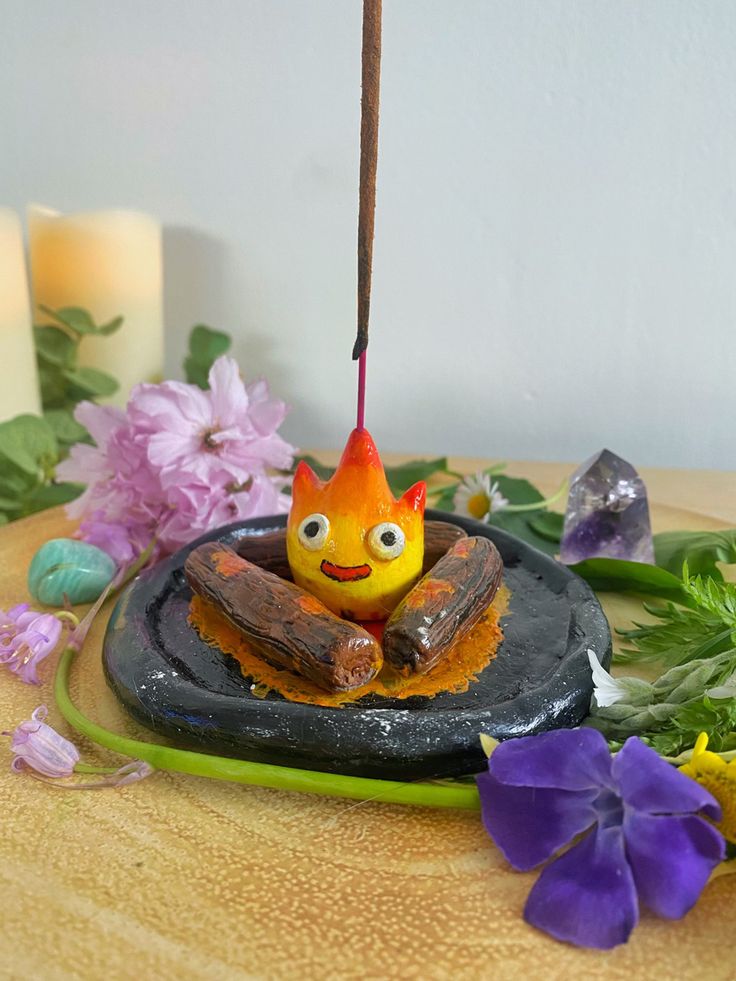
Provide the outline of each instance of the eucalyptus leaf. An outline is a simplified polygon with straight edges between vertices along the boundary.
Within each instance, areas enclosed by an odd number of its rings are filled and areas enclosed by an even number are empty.
[[[34,339],[37,353],[40,359],[48,364],[64,368],[71,368],[75,362],[77,346],[74,340],[64,331],[54,326],[34,326]]]
[[[70,393],[76,401],[91,397],[103,397],[113,395],[119,388],[118,382],[110,375],[97,369],[85,366],[72,370],[63,371],[63,376],[70,384]]]
[[[736,528],[722,531],[672,531],[654,535],[655,558],[657,565],[677,575],[681,574],[686,561],[691,575],[703,574],[722,581],[723,576],[715,563],[736,564]]]
[[[630,592],[663,597],[685,605],[692,605],[692,601],[683,588],[682,580],[668,571],[657,566],[653,565],[609,558],[593,558],[568,566],[571,570],[581,576],[597,591]]]

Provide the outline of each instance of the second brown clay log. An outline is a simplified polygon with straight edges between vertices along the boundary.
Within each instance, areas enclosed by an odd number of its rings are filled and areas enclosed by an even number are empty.
[[[242,557],[263,569],[287,580],[291,580],[292,576],[287,557],[286,540],[286,529],[280,529],[260,535],[245,535],[235,542],[232,547]]]
[[[238,629],[256,652],[271,664],[295,671],[329,691],[351,690],[365,685],[376,675],[382,664],[381,647],[372,635],[357,625],[345,621],[328,610],[320,601],[297,586],[259,568],[241,557],[229,546],[216,542],[209,542],[196,547],[185,560],[185,574],[192,589],[217,607],[230,623]]]
[[[387,622],[383,637],[384,659],[402,674],[425,673],[435,666],[477,622],[491,603],[500,585],[503,567],[499,553],[490,540],[478,537],[466,537],[455,544],[402,600]]]

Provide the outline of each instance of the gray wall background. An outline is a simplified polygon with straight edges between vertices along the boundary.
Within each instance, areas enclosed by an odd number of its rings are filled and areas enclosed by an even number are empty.
[[[385,0],[382,111],[367,420],[380,446],[387,449],[578,461],[605,444],[636,463],[736,468],[733,389],[736,376],[736,4],[730,0]],[[360,2],[348,0],[0,0],[0,202],[22,210],[31,199],[67,211],[117,206],[147,209],[165,222],[167,369],[178,373],[188,327],[199,320],[229,330],[246,377],[264,373],[294,408],[285,431],[299,445],[340,445],[352,424],[356,369],[349,359],[354,330],[359,106]]]

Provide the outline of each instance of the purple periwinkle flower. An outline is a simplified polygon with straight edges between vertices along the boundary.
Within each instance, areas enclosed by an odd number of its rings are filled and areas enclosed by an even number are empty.
[[[712,794],[667,763],[637,737],[631,737],[613,758],[602,735],[594,729],[580,728],[509,740],[496,747],[489,760],[488,770],[477,777],[485,828],[508,860],[516,869],[527,870],[544,863],[579,836],[579,840],[545,867],[528,896],[524,914],[526,921],[559,939],[581,946],[608,949],[626,941],[638,920],[640,903],[664,918],[679,919],[695,904],[714,867],[725,858],[725,839],[701,814],[718,821],[721,809]]]
[[[19,676],[24,683],[39,684],[40,680],[37,673],[38,664],[54,650],[62,631],[62,623],[54,614],[37,612],[31,609],[28,603],[16,605],[8,611],[0,610],[0,664],[4,665]]]
[[[46,705],[41,705],[32,714],[31,719],[20,723],[12,734],[11,749],[15,756],[11,766],[17,773],[28,768],[47,777],[57,778],[71,776],[80,757],[77,748],[45,722],[48,712]]]

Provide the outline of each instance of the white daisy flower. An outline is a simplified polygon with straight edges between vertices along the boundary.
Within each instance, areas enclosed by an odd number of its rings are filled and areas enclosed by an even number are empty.
[[[455,493],[453,500],[455,513],[487,522],[490,515],[506,507],[510,503],[501,493],[497,482],[492,483],[490,475],[486,473],[479,473],[465,477]]]
[[[589,648],[587,652],[592,672],[592,677],[595,688],[593,694],[596,703],[599,708],[607,707],[620,701],[626,697],[628,693],[627,687],[612,676],[601,664],[593,651]]]

